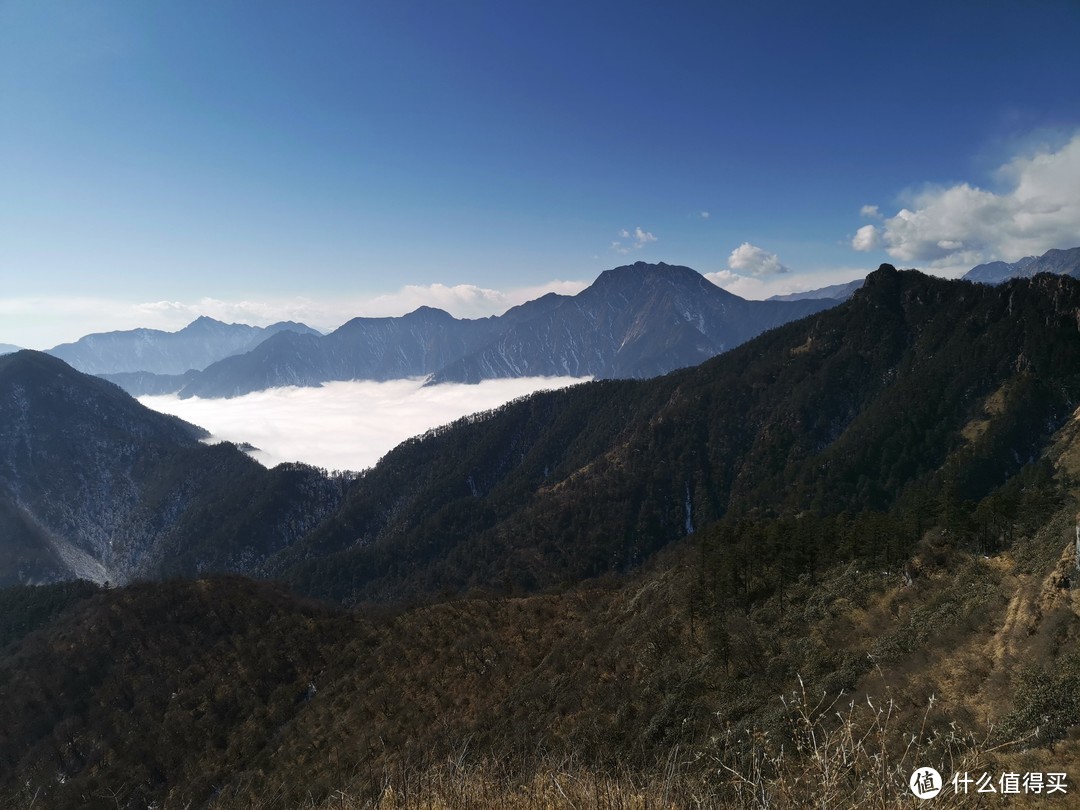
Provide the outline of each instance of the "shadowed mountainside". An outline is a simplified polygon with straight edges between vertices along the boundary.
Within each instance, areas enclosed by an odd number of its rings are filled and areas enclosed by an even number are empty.
[[[269,471],[230,444],[203,445],[204,430],[143,407],[115,385],[74,370],[61,361],[46,354],[24,351],[0,357],[0,527],[0,583],[39,582],[78,576],[100,582],[175,575],[193,575],[206,570],[250,570],[256,563],[307,531],[337,505],[346,482],[304,465],[283,465]]]

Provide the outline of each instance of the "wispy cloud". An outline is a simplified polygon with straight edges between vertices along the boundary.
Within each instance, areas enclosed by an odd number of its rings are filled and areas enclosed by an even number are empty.
[[[863,205],[860,210],[860,215],[865,218],[877,219],[881,218],[879,207],[876,205]]]
[[[613,241],[611,245],[612,250],[622,255],[627,254],[634,250],[640,250],[648,244],[657,241],[657,237],[650,232],[646,231],[639,226],[635,228],[632,232],[626,229],[622,229],[618,232],[621,239],[630,241]]]
[[[278,388],[229,399],[179,399],[174,396],[141,397],[140,401],[152,409],[175,415],[206,428],[219,440],[249,443],[260,449],[254,456],[267,467],[289,461],[301,461],[330,469],[363,469],[374,465],[384,454],[404,440],[468,414],[490,409],[516,398],[539,390],[558,388],[582,381],[574,378],[523,378],[485,381],[477,385],[452,384],[424,387],[421,380],[399,380],[387,382],[331,382],[320,388]]]

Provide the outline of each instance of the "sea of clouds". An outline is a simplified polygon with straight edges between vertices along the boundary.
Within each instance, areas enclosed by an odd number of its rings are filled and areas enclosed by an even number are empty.
[[[381,382],[362,381],[325,383],[321,388],[277,388],[230,399],[179,399],[176,395],[139,397],[139,401],[152,409],[177,416],[208,430],[215,439],[250,444],[258,449],[251,454],[268,468],[287,461],[300,461],[331,470],[360,470],[373,466],[387,451],[406,439],[469,414],[495,408],[511,400],[541,390],[559,388],[585,381],[577,377],[488,380],[476,385],[448,384],[424,387],[422,379]]]

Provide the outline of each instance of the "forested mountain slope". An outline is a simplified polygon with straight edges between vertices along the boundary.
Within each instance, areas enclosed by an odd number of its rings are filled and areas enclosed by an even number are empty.
[[[73,584],[0,590],[0,799],[14,806],[392,807],[421,801],[503,808],[542,784],[589,789],[587,802],[725,807],[845,806],[859,797],[884,807],[908,806],[907,778],[915,767],[994,772],[1076,771],[1080,758],[1073,731],[1080,721],[1080,613],[1074,550],[1080,474],[1080,281],[1047,274],[994,287],[946,281],[882,266],[846,305],[776,330],[702,366],[646,382],[605,382],[534,396],[406,442],[353,484],[340,510],[256,568],[357,608],[307,601],[276,585],[234,577],[149,583],[108,590]],[[223,448],[217,497],[184,524],[196,548],[257,536],[280,499],[261,475],[236,489],[235,449]],[[128,407],[102,389],[86,399],[82,376],[43,356],[25,352],[0,370],[4,392],[33,383],[57,403],[51,421],[73,424],[68,407],[94,416]],[[167,419],[156,428],[182,446],[194,440],[191,428]],[[18,449],[39,432],[19,431],[9,445]]]
[[[936,766],[947,777],[954,771],[1075,771],[1080,757],[1067,735],[1080,721],[1078,600],[1061,580],[1074,562],[1068,551],[1075,505],[1054,506],[1055,484],[1042,481],[1049,502],[1026,506],[1013,524],[1017,540],[989,557],[975,551],[966,532],[925,544],[908,560],[919,571],[912,581],[857,557],[744,600],[741,589],[723,575],[725,537],[711,531],[678,544],[637,572],[544,595],[509,597],[487,593],[396,610],[367,606],[351,612],[299,600],[277,586],[235,578],[139,585],[95,594],[67,586],[0,592],[0,728],[0,797],[7,805],[92,808],[149,806],[386,808],[426,802],[483,808],[530,807],[521,797],[536,782],[587,786],[581,807],[623,805],[733,807],[845,806],[859,796],[888,808],[908,806],[907,778],[916,766]],[[865,545],[885,541],[890,526],[865,522],[852,535]]]
[[[204,446],[200,441],[206,431],[143,407],[115,385],[78,372],[56,358],[38,352],[24,351],[0,357],[0,527],[0,583],[36,582],[75,577],[120,583],[137,577],[192,575],[205,570],[248,570],[265,556],[305,533],[337,505],[346,482],[327,478],[321,471],[299,465],[281,466],[269,472],[231,444]]]
[[[1047,275],[994,287],[948,281],[882,266],[848,303],[775,330],[694,369],[643,382],[603,382],[538,395],[402,444],[357,483],[338,517],[270,561],[268,570],[308,592],[342,599],[395,598],[479,585],[530,589],[632,567],[692,529],[723,517],[878,510],[944,492],[956,500],[980,498],[1029,461],[1080,402],[1080,282]]]

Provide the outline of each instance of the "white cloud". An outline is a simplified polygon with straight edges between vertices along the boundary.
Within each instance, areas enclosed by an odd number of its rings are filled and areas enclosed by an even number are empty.
[[[636,227],[634,233],[635,242],[637,247],[640,247],[648,243],[657,241],[657,238],[652,233],[644,231],[641,227]]]
[[[865,218],[881,219],[881,214],[878,205],[863,205],[860,210],[860,215]]]
[[[611,242],[611,249],[624,256],[634,250],[639,250],[649,243],[657,241],[657,238],[650,232],[643,230],[639,225],[632,233],[626,229],[620,229],[619,234],[622,239],[627,239],[631,240],[628,244],[618,241]]]
[[[301,461],[330,469],[363,469],[374,465],[380,457],[404,440],[468,414],[489,409],[538,390],[560,388],[583,380],[572,378],[521,378],[506,380],[489,380],[476,385],[452,384],[424,387],[421,380],[398,380],[387,382],[331,382],[320,388],[278,388],[229,399],[179,399],[174,396],[141,397],[140,401],[152,409],[175,415],[206,428],[218,439],[252,444],[260,450],[254,457],[269,467],[285,461]]]
[[[864,252],[873,250],[877,248],[881,245],[881,234],[878,228],[873,225],[867,225],[859,228],[851,242],[852,248],[857,251]]]
[[[789,269],[779,262],[778,256],[748,242],[744,242],[729,255],[728,264],[731,269],[743,274],[748,274],[757,277],[788,273]]]
[[[701,211],[700,214],[700,218],[708,220],[710,216],[710,212],[706,211]]]
[[[960,273],[981,262],[997,259],[1013,261],[1027,255],[1038,255],[1049,249],[1080,245],[1080,131],[1063,146],[1055,149],[1045,148],[1033,155],[1016,157],[996,173],[1006,189],[1001,192],[988,191],[964,182],[946,187],[930,187],[912,196],[907,206],[883,222],[883,239],[890,257],[947,275]]]

